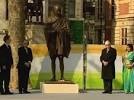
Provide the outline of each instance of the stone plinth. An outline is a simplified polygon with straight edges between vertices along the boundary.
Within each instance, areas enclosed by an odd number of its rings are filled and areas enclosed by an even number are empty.
[[[67,81],[57,81],[55,82],[48,82],[42,83],[42,81],[40,85],[41,87],[40,86],[42,93],[79,93],[79,88],[78,84],[74,84],[73,82]]]

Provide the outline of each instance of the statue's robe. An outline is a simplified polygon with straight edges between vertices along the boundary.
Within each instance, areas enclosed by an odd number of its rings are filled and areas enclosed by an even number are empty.
[[[46,29],[47,31],[45,35],[46,39],[46,41],[50,57],[57,56],[59,56],[68,57],[71,49],[71,44],[70,42],[71,38],[70,40],[69,28],[67,18],[66,20],[63,16],[63,18],[57,18],[54,22],[50,22],[46,25]]]

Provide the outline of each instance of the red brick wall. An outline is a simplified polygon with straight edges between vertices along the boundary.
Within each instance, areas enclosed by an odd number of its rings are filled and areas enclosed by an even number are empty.
[[[124,4],[119,4],[119,15],[125,15],[129,13],[129,3],[122,3]]]

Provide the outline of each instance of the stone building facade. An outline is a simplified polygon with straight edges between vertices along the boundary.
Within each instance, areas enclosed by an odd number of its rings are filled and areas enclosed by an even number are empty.
[[[89,13],[89,17],[88,19],[90,23],[89,34],[89,36],[93,44],[102,44],[105,40],[109,40],[114,44],[118,44],[123,45],[129,43],[134,43],[134,28],[133,30],[134,24],[134,0],[44,0],[43,6],[44,4],[43,15],[43,19],[46,23],[49,13],[50,10],[53,5],[58,4],[62,5],[64,9],[65,15],[66,17],[71,18],[80,19],[84,17],[85,13],[86,12],[83,12],[85,8],[84,2],[86,1],[87,3],[91,4],[95,3],[95,6],[93,8],[95,8],[94,13],[92,16],[90,11]],[[0,32],[1,34],[3,30],[8,29],[8,15],[7,1],[9,0],[0,0]],[[40,27],[38,26],[27,26],[28,29],[25,30],[30,32],[31,35],[30,27],[34,27],[34,30],[33,34],[38,33],[37,30],[35,30],[36,27]],[[43,28],[41,31],[41,33],[43,33]],[[42,35],[38,36],[40,37],[41,36],[42,38]],[[88,15],[87,11],[86,14]],[[40,26],[42,27],[40,29],[44,27]],[[89,7],[90,8],[91,10],[91,7]],[[40,42],[43,43],[45,42]]]
[[[6,0],[0,0],[0,31],[4,30],[2,29],[7,29],[8,24],[7,15],[7,7]]]
[[[116,9],[115,16],[115,20],[113,22],[113,30],[114,34],[112,38],[113,38],[113,42],[115,42],[115,44],[125,45],[126,44],[130,43],[134,44],[134,0],[115,0],[115,11]]]
[[[103,44],[105,40],[111,40],[111,39],[112,31],[111,33],[112,27],[112,21],[114,17],[113,15],[113,11],[112,4],[114,0],[96,0],[95,11],[95,28],[98,41],[98,43],[102,44],[102,42]]]

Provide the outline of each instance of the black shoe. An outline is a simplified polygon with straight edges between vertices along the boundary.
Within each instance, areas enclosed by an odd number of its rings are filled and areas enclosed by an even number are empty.
[[[7,94],[11,95],[14,94],[12,92],[8,91],[4,93],[6,94],[9,95]]]
[[[112,92],[108,92],[108,94],[112,94]]]
[[[21,91],[19,91],[19,94],[23,94],[23,92]]]
[[[4,92],[0,92],[1,96],[2,95],[6,94]]]
[[[26,91],[22,92],[26,94],[28,94],[32,92]]]
[[[105,93],[109,93],[107,91],[103,91],[105,92],[101,92],[105,94]]]
[[[5,94],[3,88],[0,88],[0,94],[3,94],[1,95]]]
[[[105,91],[101,93],[108,94],[112,94],[112,92],[106,91]]]

